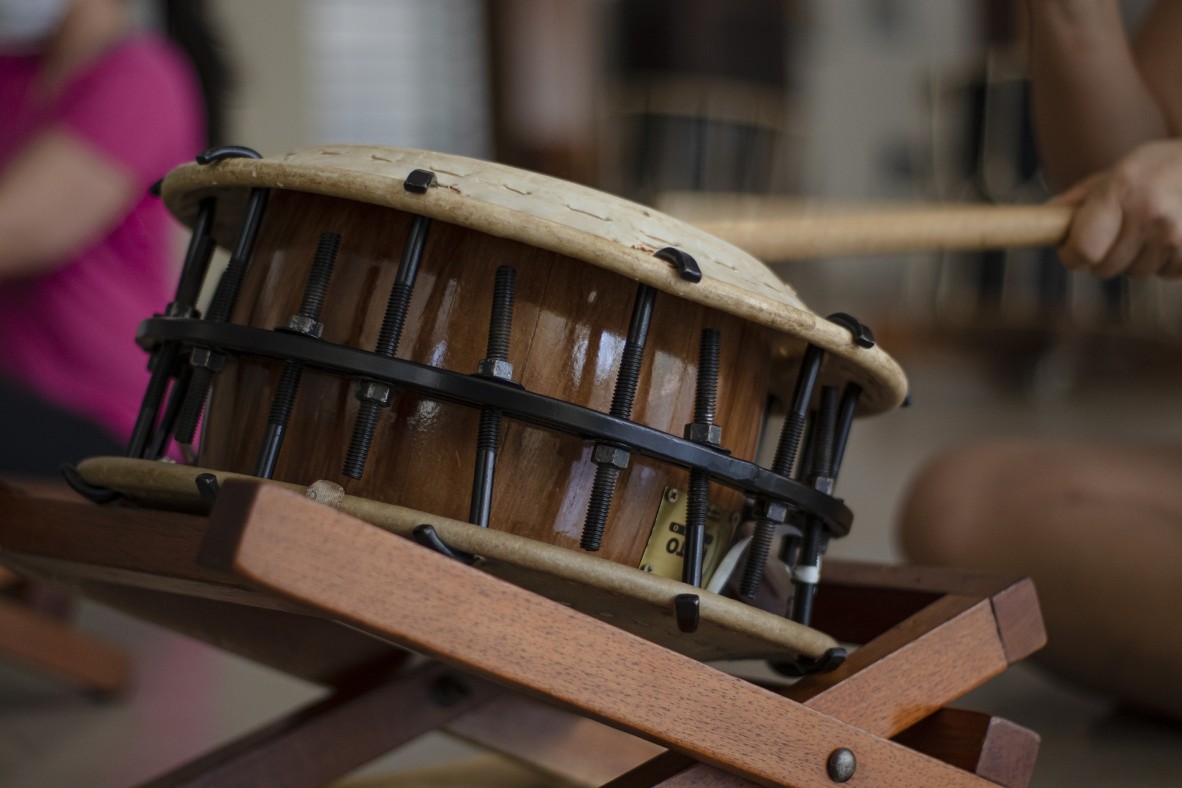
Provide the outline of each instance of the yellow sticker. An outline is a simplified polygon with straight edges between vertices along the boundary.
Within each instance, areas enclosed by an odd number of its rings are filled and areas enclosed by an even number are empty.
[[[665,489],[649,540],[641,560],[640,568],[656,575],[681,580],[684,553],[687,511],[687,497],[682,491],[671,487]],[[722,556],[729,547],[739,520],[739,514],[711,505],[708,509],[705,540],[705,553],[703,563],[703,585],[707,584]]]

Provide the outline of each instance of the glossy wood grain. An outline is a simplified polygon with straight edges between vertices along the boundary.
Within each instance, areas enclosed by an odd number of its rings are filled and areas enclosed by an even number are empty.
[[[398,357],[470,374],[485,355],[495,270],[505,264],[517,268],[517,290],[510,354],[515,379],[531,391],[605,412],[609,410],[637,283],[562,255],[437,221],[432,225],[398,353]],[[467,519],[479,414],[476,410],[403,391],[381,416],[364,478],[355,482],[340,471],[358,407],[352,380],[309,369],[305,373],[274,478],[306,485],[322,478],[342,484],[346,492],[458,519]],[[341,250],[322,316],[325,341],[366,349],[374,348],[411,216],[393,209],[307,194],[274,193],[233,320],[266,329],[284,324],[297,311],[320,232],[341,233]],[[662,293],[657,297],[632,419],[678,436],[692,418],[700,330],[718,328],[722,338],[717,422],[724,428],[724,445],[737,456],[753,460],[763,416],[771,341],[768,330],[738,318]],[[491,527],[577,550],[595,468],[587,441],[507,419],[503,424],[491,520]],[[230,361],[217,380],[199,462],[206,467],[249,473],[253,470],[279,370],[277,363],[245,358]],[[666,486],[686,488],[688,473],[635,456],[620,480],[600,556],[638,567]],[[740,493],[714,485],[711,504],[734,512],[742,505]]]
[[[857,753],[858,767],[849,786],[987,786],[986,781],[627,633],[277,487],[232,480],[226,483],[211,516],[208,558],[259,585],[278,590],[345,622],[461,669],[567,707],[731,773],[764,785],[831,786],[826,766],[833,751],[844,746]],[[389,566],[403,566],[403,572],[389,573]],[[462,599],[479,600],[479,604],[456,603]]]

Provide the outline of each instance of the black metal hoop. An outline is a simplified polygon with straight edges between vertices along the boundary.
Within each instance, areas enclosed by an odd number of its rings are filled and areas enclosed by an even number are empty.
[[[754,495],[779,501],[816,518],[833,538],[849,534],[853,516],[842,500],[706,444],[698,443],[605,413],[529,391],[517,384],[479,375],[468,375],[306,337],[302,335],[228,323],[184,318],[152,317],[141,324],[136,341],[147,350],[167,342],[214,347],[223,352],[292,360],[351,378],[364,377],[401,387],[438,399],[478,408],[493,407],[508,417],[589,440],[613,443],[658,461],[707,474],[713,482]]]

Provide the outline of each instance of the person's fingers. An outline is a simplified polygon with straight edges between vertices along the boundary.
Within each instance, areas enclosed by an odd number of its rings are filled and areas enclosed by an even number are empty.
[[[1078,270],[1093,270],[1107,259],[1122,230],[1122,211],[1115,192],[1109,183],[1100,183],[1090,190],[1079,206],[1069,228],[1067,236],[1059,250],[1061,260],[1067,268]]]
[[[1142,278],[1158,275],[1169,265],[1173,257],[1172,251],[1166,247],[1154,244],[1144,244],[1124,272],[1131,277]]]
[[[1090,268],[1090,273],[1099,278],[1110,278],[1127,272],[1147,245],[1143,225],[1135,220],[1127,210],[1121,211],[1121,223],[1119,232],[1101,259]]]
[[[1175,218],[1167,210],[1145,225],[1145,243],[1126,272],[1131,276],[1142,277],[1162,275],[1175,259],[1182,259],[1182,217]]]

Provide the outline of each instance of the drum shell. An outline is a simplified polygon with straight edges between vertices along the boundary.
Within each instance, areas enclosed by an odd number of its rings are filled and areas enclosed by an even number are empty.
[[[516,381],[532,392],[608,412],[637,284],[614,273],[561,254],[436,220],[431,226],[397,354],[399,358],[470,374],[485,355],[495,270],[506,264],[517,269],[517,290],[509,355]],[[323,478],[341,484],[348,493],[459,519],[467,519],[480,412],[476,409],[400,390],[378,423],[364,477],[354,481],[341,472],[358,406],[352,379],[307,367],[303,373],[274,478],[306,485]],[[340,252],[321,316],[324,341],[373,350],[413,215],[392,208],[299,192],[274,190],[232,322],[270,329],[285,325],[298,310],[320,233],[334,230],[342,235]],[[661,293],[656,298],[632,418],[652,428],[680,435],[693,413],[700,329],[717,327],[722,339],[716,422],[723,427],[724,446],[739,458],[754,459],[763,416],[772,339],[770,330],[732,315]],[[577,549],[596,466],[591,461],[592,443],[505,417],[502,424],[490,527]],[[202,466],[252,473],[283,362],[250,357],[230,358],[215,384],[198,459]],[[688,472],[634,455],[621,476],[599,556],[637,567],[666,487],[686,488]],[[713,485],[710,504],[737,512],[743,503],[740,493]]]

